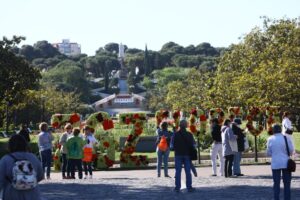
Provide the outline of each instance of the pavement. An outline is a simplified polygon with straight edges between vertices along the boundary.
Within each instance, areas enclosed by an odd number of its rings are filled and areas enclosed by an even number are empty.
[[[219,176],[211,177],[211,167],[197,167],[198,177],[193,177],[193,186],[197,190],[192,193],[187,192],[185,185],[185,180],[184,169],[182,172],[182,188],[179,194],[173,191],[175,184],[174,178],[158,177],[155,169],[131,170],[124,170],[94,171],[92,179],[84,179],[66,180],[61,178],[61,173],[55,172],[51,173],[51,180],[43,180],[39,185],[44,199],[51,200],[57,199],[70,200],[91,200],[134,199],[139,199],[146,200],[150,199],[171,200],[178,199],[183,200],[187,199],[216,200],[243,200],[247,199],[256,200],[266,200],[273,199],[273,195],[272,186],[273,184],[270,165],[241,165],[242,172],[245,176],[234,178],[226,178]],[[292,200],[300,200],[300,164],[298,161],[297,166],[297,171],[293,175],[291,186],[291,192]],[[169,169],[169,175],[173,177],[175,173],[174,169]],[[280,191],[282,196],[283,190]]]

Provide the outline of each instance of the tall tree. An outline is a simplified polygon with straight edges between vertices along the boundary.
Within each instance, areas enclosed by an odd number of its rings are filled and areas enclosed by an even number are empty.
[[[146,75],[148,76],[152,71],[150,63],[149,56],[148,52],[147,45],[145,46],[144,59],[144,67],[145,75]]]

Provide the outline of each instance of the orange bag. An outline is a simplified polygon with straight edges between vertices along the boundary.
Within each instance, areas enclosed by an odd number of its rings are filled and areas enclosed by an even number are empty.
[[[92,162],[93,154],[93,148],[89,147],[85,147],[83,150],[84,157],[83,157],[82,161],[87,162]]]
[[[165,136],[162,136],[158,145],[157,145],[160,151],[166,151],[168,147],[167,140]]]

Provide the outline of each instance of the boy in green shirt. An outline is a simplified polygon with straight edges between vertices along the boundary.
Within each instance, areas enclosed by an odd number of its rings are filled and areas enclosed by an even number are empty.
[[[73,137],[70,137],[67,141],[66,145],[67,149],[67,158],[69,159],[71,178],[74,179],[75,179],[75,167],[76,167],[78,171],[78,175],[79,179],[82,179],[83,174],[82,173],[82,165],[83,151],[83,147],[85,144],[84,140],[80,137],[79,138],[80,129],[78,128],[74,128],[73,131]]]

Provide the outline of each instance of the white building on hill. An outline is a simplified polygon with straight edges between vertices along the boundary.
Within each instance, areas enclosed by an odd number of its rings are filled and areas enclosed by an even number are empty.
[[[78,55],[81,54],[81,45],[77,43],[73,43],[73,42],[71,43],[69,39],[64,39],[63,38],[62,43],[53,43],[52,45],[59,50],[59,52],[68,56]]]

